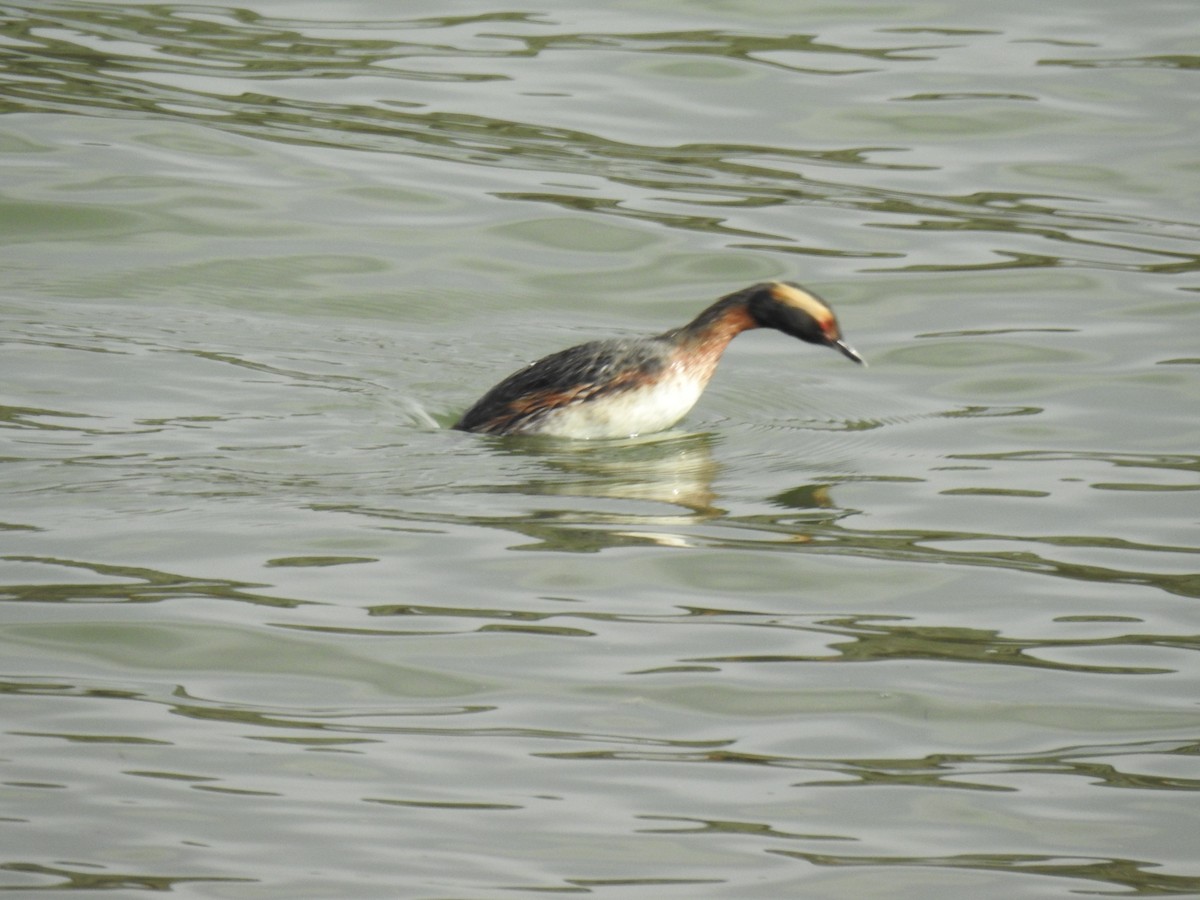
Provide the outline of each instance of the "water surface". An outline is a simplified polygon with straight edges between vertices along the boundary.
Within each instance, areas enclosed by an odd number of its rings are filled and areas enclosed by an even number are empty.
[[[0,886],[11,892],[166,891],[192,898],[396,897],[453,900],[570,894],[639,898],[1200,896],[1196,793],[1200,786],[1197,298],[1200,245],[1192,5],[1183,3],[1032,5],[623,4],[614,7],[262,2],[250,7],[64,2],[8,3],[0,20],[0,406],[2,478]],[[532,358],[579,340],[678,326],[716,296],[762,279],[798,280],[827,296],[870,369],[770,333],[740,337],[698,407],[674,433],[625,441],[578,444],[468,436],[445,428],[491,383]]]

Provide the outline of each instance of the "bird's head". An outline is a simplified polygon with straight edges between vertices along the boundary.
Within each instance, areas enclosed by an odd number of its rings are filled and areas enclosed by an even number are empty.
[[[807,342],[835,349],[854,362],[865,365],[865,360],[843,340],[835,314],[826,302],[813,293],[795,284],[786,282],[771,282],[756,286],[747,303],[747,310],[757,326],[775,329]]]

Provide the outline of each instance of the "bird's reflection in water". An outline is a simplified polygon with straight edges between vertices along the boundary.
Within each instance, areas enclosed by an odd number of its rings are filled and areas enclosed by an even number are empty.
[[[720,498],[714,485],[723,467],[713,454],[720,437],[714,433],[669,433],[638,438],[589,442],[530,437],[494,438],[497,451],[535,459],[538,464],[523,478],[485,490],[536,499],[528,504],[525,515],[487,521],[541,540],[525,549],[597,550],[612,546],[652,543],[663,546],[684,547],[728,541],[730,533],[702,535],[698,527],[717,522],[738,528],[740,519],[731,518],[727,510],[717,505]],[[832,506],[827,485],[808,485],[788,492],[784,505],[791,520],[799,507],[827,510]],[[774,516],[749,516],[742,525],[753,531],[783,532],[776,538],[793,542],[804,539],[791,527],[779,528]],[[550,503],[547,498],[572,498],[591,502]]]
[[[582,441],[523,435],[474,437],[474,450],[490,458],[489,464],[472,467],[484,477],[448,485],[421,485],[377,495],[391,499],[387,504],[320,503],[313,508],[339,511],[391,523],[388,527],[424,532],[430,526],[479,528],[520,534],[534,540],[509,549],[591,552],[622,546],[653,545],[668,547],[779,545],[809,542],[815,529],[832,527],[849,512],[838,509],[830,495],[831,483],[805,481],[773,496],[760,497],[751,510],[733,514],[721,504],[720,477],[731,465],[727,452],[715,452],[726,436],[716,433],[665,432],[636,438]],[[438,499],[433,506],[425,504],[431,495]]]
[[[720,514],[710,506],[715,496],[712,485],[719,468],[712,451],[718,439],[713,433],[673,433],[592,442],[534,438],[501,439],[506,452],[537,457],[550,477],[528,481],[512,488],[520,492],[670,503],[702,515],[710,512]]]

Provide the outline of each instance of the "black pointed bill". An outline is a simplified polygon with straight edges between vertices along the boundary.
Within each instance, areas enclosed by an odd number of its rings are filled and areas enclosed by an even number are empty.
[[[865,366],[867,365],[866,360],[861,356],[851,347],[843,341],[839,339],[830,342],[829,346],[837,350],[852,361]]]

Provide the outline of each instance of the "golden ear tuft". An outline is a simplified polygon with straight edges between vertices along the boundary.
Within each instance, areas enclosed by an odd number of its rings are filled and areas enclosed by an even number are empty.
[[[818,297],[799,287],[780,282],[776,282],[771,285],[770,292],[773,299],[783,305],[797,309],[812,317],[824,328],[833,323],[834,317],[832,310]]]

